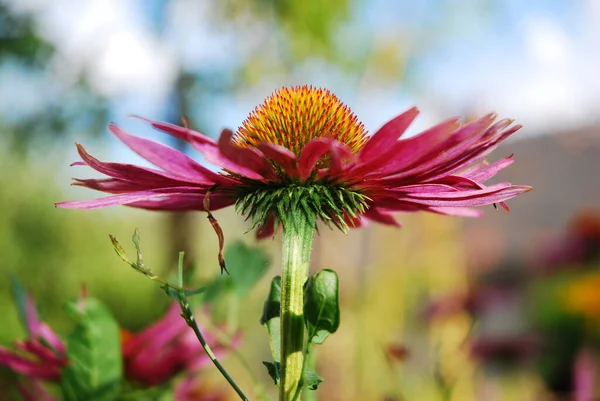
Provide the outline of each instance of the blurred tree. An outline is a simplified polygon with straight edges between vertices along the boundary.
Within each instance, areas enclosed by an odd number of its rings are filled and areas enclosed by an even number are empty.
[[[88,87],[85,76],[80,76],[71,87],[57,92],[53,80],[57,79],[48,71],[48,66],[56,51],[55,47],[41,35],[37,31],[35,20],[32,16],[25,14],[15,14],[5,3],[0,3],[0,69],[11,67],[27,78],[42,77],[45,88],[36,88],[41,92],[45,90],[54,93],[49,98],[49,102],[42,107],[33,106],[27,110],[6,110],[0,113],[0,132],[3,132],[9,146],[19,154],[26,154],[33,143],[54,141],[77,129],[78,134],[90,134],[100,132],[104,127],[108,110],[108,101]],[[36,93],[40,98],[42,93]]]

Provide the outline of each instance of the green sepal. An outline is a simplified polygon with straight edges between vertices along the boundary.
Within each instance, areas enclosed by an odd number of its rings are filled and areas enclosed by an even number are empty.
[[[344,232],[348,230],[347,216],[354,218],[363,213],[368,206],[369,197],[359,192],[347,188],[341,185],[327,182],[318,182],[309,181],[301,183],[292,182],[276,185],[251,185],[242,188],[235,205],[236,211],[240,214],[247,216],[253,223],[253,228],[266,223],[270,217],[274,215],[276,227],[281,222],[285,223],[285,216],[292,210],[296,210],[304,214],[306,219],[313,220],[319,218],[329,226],[333,225]]]
[[[67,342],[67,355],[69,363],[63,370],[61,385],[65,401],[113,401],[119,396],[123,372],[119,326],[107,308],[97,300],[92,298],[86,298],[67,304],[66,311],[76,322],[76,326],[70,335]]]
[[[339,280],[337,274],[332,270],[328,269],[324,269],[309,278],[305,286],[304,303],[304,314],[305,322],[309,336],[309,341],[316,344],[322,344],[329,335],[333,333],[338,329],[340,322],[339,291]]]

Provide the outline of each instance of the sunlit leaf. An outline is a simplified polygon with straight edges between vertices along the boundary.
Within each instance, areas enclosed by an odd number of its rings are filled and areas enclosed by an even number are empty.
[[[329,335],[338,329],[340,322],[339,291],[339,282],[337,274],[333,270],[325,269],[310,277],[306,285],[304,300],[304,309],[305,323],[307,327],[309,335],[309,341],[318,344],[322,344]]]
[[[311,368],[307,367],[304,373],[303,378],[303,386],[309,389],[310,390],[316,390],[320,384],[325,380],[315,373]]]
[[[88,298],[67,304],[67,311],[77,323],[67,342],[67,354],[69,362],[64,371],[61,384],[65,401],[104,401],[115,400],[119,393],[123,373],[119,329],[118,325],[109,311],[98,301],[92,298]]]
[[[269,268],[270,260],[266,252],[259,248],[246,246],[243,242],[238,241],[231,244],[226,248],[224,257],[230,273],[232,283],[232,287],[238,297],[243,298],[263,276]]]

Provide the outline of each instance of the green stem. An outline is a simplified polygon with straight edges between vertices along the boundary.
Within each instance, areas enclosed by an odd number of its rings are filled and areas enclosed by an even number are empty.
[[[280,401],[289,401],[293,399],[302,381],[304,324],[304,285],[308,277],[311,248],[315,229],[315,219],[308,217],[303,213],[291,210],[288,215],[283,217],[283,235],[281,289],[280,333],[281,343]]]
[[[217,368],[230,385],[236,392],[241,400],[248,401],[247,397],[238,386],[218,360],[205,340],[193,315],[190,305],[185,296],[182,289],[180,290],[179,304],[182,312],[182,316],[185,320],[188,326],[192,328],[203,348],[206,353]]]

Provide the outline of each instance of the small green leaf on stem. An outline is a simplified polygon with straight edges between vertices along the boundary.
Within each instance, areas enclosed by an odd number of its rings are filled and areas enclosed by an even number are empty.
[[[305,322],[309,335],[309,341],[316,344],[322,344],[329,335],[333,333],[338,329],[340,322],[339,293],[339,280],[337,274],[332,270],[324,269],[309,278],[306,284],[304,299],[304,310]]]
[[[115,236],[109,234],[109,237],[113,245],[115,251],[120,258],[125,262],[131,265],[132,265],[126,254],[126,252],[122,245],[119,243]]]
[[[136,265],[140,268],[143,268],[144,266],[143,260],[140,243],[140,233],[139,228],[136,228],[132,237],[132,240],[136,249],[137,257]]]
[[[263,365],[267,368],[267,371],[269,375],[273,380],[275,385],[279,386],[280,380],[280,363],[278,362],[270,362],[262,361]]]
[[[280,362],[280,314],[281,290],[281,276],[276,276],[272,279],[269,294],[264,304],[262,316],[260,320],[261,324],[265,325],[269,339],[269,342],[273,359],[276,363]]]
[[[310,390],[317,390],[318,386],[325,380],[315,373],[311,368],[307,367],[304,372],[303,379],[303,385]]]

